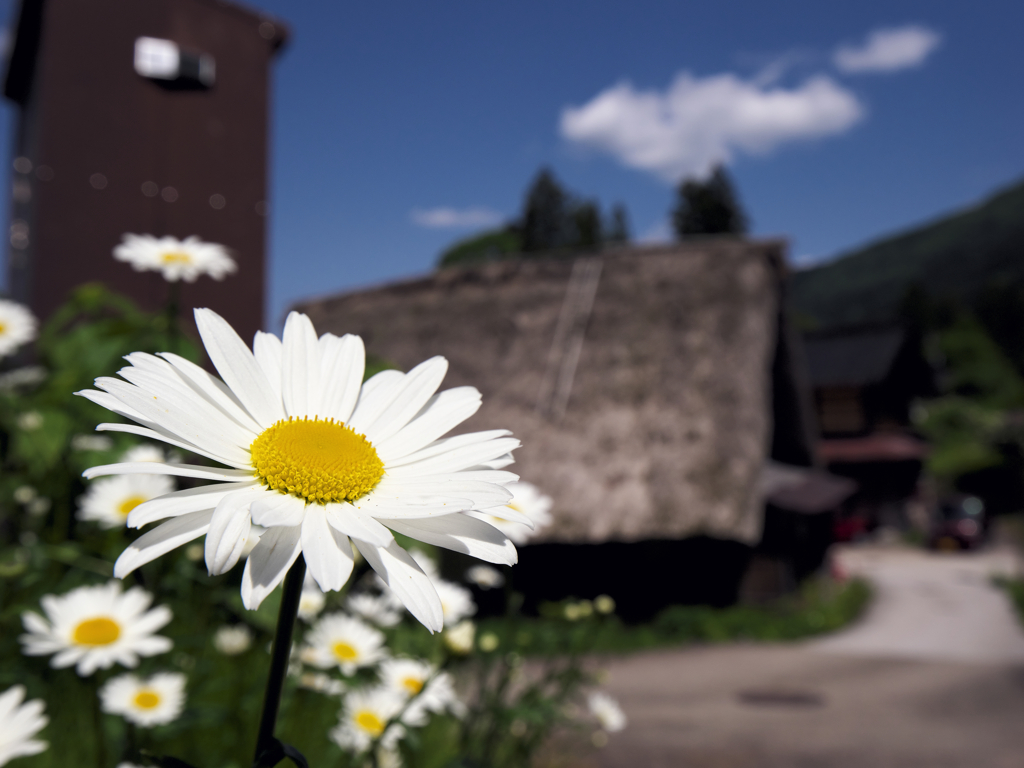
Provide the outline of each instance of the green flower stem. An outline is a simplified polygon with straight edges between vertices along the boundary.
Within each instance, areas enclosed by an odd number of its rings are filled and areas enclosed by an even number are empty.
[[[273,643],[271,663],[257,739],[253,768],[261,768],[266,764],[261,761],[262,756],[273,753],[274,741],[274,734],[283,686],[289,664],[293,631],[298,611],[306,568],[304,558],[300,555],[290,569],[285,579],[277,626]]]

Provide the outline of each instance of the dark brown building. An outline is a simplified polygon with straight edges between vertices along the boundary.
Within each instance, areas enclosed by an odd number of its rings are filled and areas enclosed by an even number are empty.
[[[19,108],[13,155],[12,208],[8,265],[10,293],[45,319],[80,284],[99,279],[152,310],[165,304],[168,288],[158,273],[137,273],[110,255],[125,233],[198,237],[230,247],[240,269],[221,284],[206,277],[182,286],[181,307],[208,306],[225,315],[244,337],[251,337],[263,320],[270,64],[287,37],[281,23],[234,4],[210,0],[22,0],[3,91]]]

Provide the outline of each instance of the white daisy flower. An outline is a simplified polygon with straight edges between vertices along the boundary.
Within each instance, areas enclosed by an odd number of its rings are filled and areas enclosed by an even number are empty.
[[[43,752],[48,748],[48,743],[31,738],[47,725],[48,719],[44,713],[45,707],[43,700],[37,699],[23,703],[26,690],[23,685],[16,685],[0,694],[0,767],[15,758],[33,755]]]
[[[480,394],[470,386],[436,392],[448,367],[444,358],[431,358],[406,374],[387,369],[362,384],[365,357],[361,338],[326,334],[318,339],[307,316],[291,312],[281,341],[271,334],[257,333],[253,354],[224,320],[206,308],[194,314],[207,351],[224,382],[176,355],[129,354],[131,366],[119,372],[126,381],[103,377],[81,395],[142,425],[102,424],[97,429],[127,431],[164,442],[226,464],[228,469],[177,464],[159,466],[162,473],[221,482],[175,493],[138,506],[128,518],[132,528],[172,518],[135,541],[116,562],[115,575],[122,578],[139,566],[204,534],[206,563],[211,574],[225,573],[239,560],[254,523],[267,529],[248,558],[242,578],[242,599],[253,610],[278,585],[300,553],[322,590],[340,590],[354,567],[350,540],[417,619],[434,631],[442,628],[442,606],[428,576],[395,541],[392,530],[430,544],[460,551],[490,562],[514,564],[515,548],[501,531],[462,512],[498,508],[507,519],[528,523],[527,517],[504,506],[511,496],[504,486],[517,476],[491,467],[506,464],[519,442],[502,430],[441,437],[478,410]],[[84,476],[154,473],[152,463],[130,463],[93,467]]]
[[[404,705],[404,698],[396,695],[385,687],[378,687],[374,689],[353,691],[346,696],[344,708],[341,713],[339,725],[330,732],[330,738],[341,747],[358,753],[368,749],[375,740],[386,749],[391,749],[406,733],[398,722],[388,726],[388,722],[400,713]]]
[[[476,613],[477,607],[472,597],[472,593],[463,586],[443,580],[438,580],[434,585],[442,604],[443,618],[445,626],[452,626]]]
[[[0,298],[0,357],[4,357],[12,354],[22,345],[36,338],[37,328],[37,320],[28,308],[18,303]]]
[[[162,447],[149,443],[140,443],[126,450],[120,458],[120,462],[128,463],[143,462],[166,463],[176,463],[180,461],[180,454],[172,451],[165,451]]]
[[[391,627],[395,625],[401,620],[401,616],[393,601],[382,595],[377,596],[366,593],[357,593],[349,596],[345,604],[346,609],[350,612],[371,623],[381,627]]]
[[[298,609],[298,618],[308,623],[312,623],[323,610],[326,604],[326,596],[316,583],[308,571],[305,576]]]
[[[297,686],[310,690],[332,696],[339,696],[346,691],[346,687],[344,683],[321,672],[304,672],[299,675]]]
[[[615,699],[604,693],[596,691],[589,694],[587,700],[588,709],[598,721],[602,729],[608,732],[615,732],[620,731],[626,727],[627,721],[626,716]]]
[[[153,596],[137,586],[122,593],[120,582],[112,581],[105,585],[80,587],[60,596],[47,594],[40,600],[47,619],[33,612],[24,612],[21,619],[28,633],[19,637],[26,655],[41,655],[56,654],[51,661],[51,667],[60,668],[76,665],[79,676],[89,676],[98,669],[106,669],[117,663],[127,667],[136,667],[140,656],[152,656],[171,650],[171,640],[153,633],[170,622],[173,613],[164,605],[148,610]]]
[[[414,699],[403,712],[402,721],[414,726],[426,725],[429,712],[439,713],[450,711],[457,714],[465,713],[465,707],[456,695],[450,674],[440,672],[428,662],[412,659],[388,659],[381,664],[380,671],[381,684],[398,696],[407,699]]]
[[[338,666],[347,675],[351,675],[359,668],[371,665],[386,657],[385,638],[383,634],[358,619],[338,613],[322,616],[306,636],[307,647],[303,649],[301,657],[304,662],[322,669]]]
[[[482,589],[487,590],[503,586],[505,582],[505,578],[503,574],[495,568],[484,565],[477,565],[468,569],[465,576],[468,581]]]
[[[504,508],[469,512],[473,516],[485,521],[498,528],[513,542],[520,545],[524,544],[552,522],[550,511],[553,504],[552,498],[544,494],[533,484],[523,481],[507,484],[506,488],[513,494],[513,498]],[[524,525],[519,521],[513,521],[506,514],[510,510],[523,516],[533,525]]]
[[[129,722],[142,727],[151,727],[172,722],[179,717],[184,705],[185,697],[186,675],[179,673],[157,673],[148,678],[140,678],[133,674],[127,673],[109,680],[100,690],[101,707],[104,712],[122,716]]]
[[[165,280],[172,282],[182,280],[193,283],[200,275],[209,275],[218,281],[237,270],[237,265],[223,245],[204,242],[194,235],[182,241],[168,236],[159,238],[149,235],[138,235],[127,233],[123,235],[123,242],[114,248],[114,259],[128,263],[137,271],[160,271]]]
[[[253,632],[244,623],[236,625],[226,625],[217,629],[213,638],[213,643],[216,650],[225,655],[232,656],[242,654],[252,646]]]
[[[97,522],[104,529],[125,527],[130,512],[143,503],[170,493],[176,488],[174,482],[168,475],[123,475],[98,479],[90,484],[85,494],[78,499],[79,508],[75,516],[80,520]]]
[[[446,630],[445,629],[443,637],[446,645],[453,653],[464,655],[469,654],[474,649],[476,628],[473,621],[469,620],[465,620]]]

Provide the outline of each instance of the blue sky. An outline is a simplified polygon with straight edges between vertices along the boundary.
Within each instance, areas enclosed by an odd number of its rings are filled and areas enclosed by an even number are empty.
[[[733,2],[700,3],[571,1],[338,3],[265,0],[258,7],[289,22],[293,39],[275,67],[268,323],[274,328],[291,302],[428,272],[443,247],[491,218],[511,218],[518,212],[525,188],[542,164],[550,166],[569,189],[603,204],[625,203],[636,237],[665,237],[674,180],[720,159],[728,163],[757,234],[790,237],[794,261],[809,263],[971,202],[1024,175],[1024,45],[1024,3],[862,2],[854,4]],[[467,226],[426,226],[464,220]]]

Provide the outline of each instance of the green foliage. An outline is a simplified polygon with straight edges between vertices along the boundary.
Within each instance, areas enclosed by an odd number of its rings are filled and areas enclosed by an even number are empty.
[[[992,287],[1005,295],[1001,299],[1013,305],[1018,300],[1004,293],[1020,294],[1024,279],[1024,182],[1019,182],[975,206],[849,252],[824,265],[794,274],[793,297],[795,308],[818,319],[823,328],[895,320],[908,286],[918,283],[933,297],[953,297],[976,310],[990,329],[1002,324],[1003,309],[990,304]],[[1010,308],[1006,317],[1020,317],[1020,309]],[[1023,326],[1005,331],[1017,338]],[[1000,344],[1011,344],[999,337]]]
[[[856,579],[842,584],[826,579],[812,579],[804,583],[799,593],[767,606],[735,606],[727,608],[713,608],[705,606],[675,606],[667,608],[649,624],[633,626],[623,624],[615,615],[604,617],[594,615],[584,620],[567,620],[564,613],[575,601],[547,605],[542,617],[511,624],[498,619],[481,622],[480,631],[493,631],[501,638],[501,646],[528,656],[551,657],[575,652],[624,653],[652,648],[699,642],[722,642],[738,640],[776,641],[797,639],[839,629],[858,617],[870,599],[871,591],[865,582]]]
[[[747,218],[740,204],[730,178],[722,165],[716,165],[706,181],[687,179],[681,182],[677,190],[677,203],[672,215],[674,228],[677,238],[682,239],[696,235],[741,235],[746,233],[748,228]]]
[[[446,249],[439,257],[438,266],[442,268],[495,261],[522,252],[522,240],[515,228],[505,227],[500,229],[485,232],[457,242]]]
[[[997,577],[992,580],[995,585],[1005,590],[1010,598],[1013,604],[1019,620],[1024,624],[1024,579],[1016,578]]]

